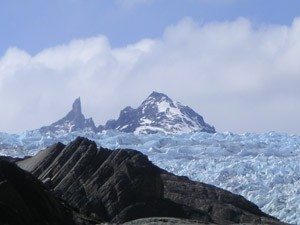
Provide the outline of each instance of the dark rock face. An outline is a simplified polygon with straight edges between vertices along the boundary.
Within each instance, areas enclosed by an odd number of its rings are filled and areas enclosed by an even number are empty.
[[[42,183],[35,178],[29,173],[19,168],[14,164],[5,160],[0,160],[0,224],[19,225],[41,225],[45,224],[62,225],[69,225],[74,224],[72,221],[72,216],[57,200],[42,184]]]
[[[127,107],[121,111],[119,118],[116,120],[111,120],[107,122],[103,129],[107,130],[114,129],[124,132],[131,133],[133,132],[138,133],[154,133],[158,132],[171,133],[185,133],[193,131],[200,131],[212,133],[216,133],[214,127],[206,123],[202,117],[189,107],[181,104],[181,103],[173,101],[166,95],[158,92],[154,92],[136,109]]]
[[[153,165],[146,156],[135,150],[117,150],[113,151],[102,148],[98,149],[95,143],[84,138],[78,138],[66,146],[58,144],[38,153],[36,156],[16,163],[21,167],[31,172],[50,187],[56,194],[66,201],[73,207],[78,208],[80,212],[94,219],[120,223],[140,218],[151,217],[172,217],[194,219],[201,222],[222,224],[235,223],[258,223],[281,224],[279,221],[261,212],[257,206],[242,197],[207,184],[191,181],[184,177],[179,177],[169,173]]]
[[[46,126],[39,129],[40,132],[43,133],[51,132],[56,133],[66,133],[74,131],[89,129],[89,130],[96,131],[97,129],[94,123],[92,118],[86,119],[84,115],[82,113],[81,106],[81,102],[80,98],[77,98],[74,102],[72,106],[72,110],[63,118],[52,124],[50,126]]]

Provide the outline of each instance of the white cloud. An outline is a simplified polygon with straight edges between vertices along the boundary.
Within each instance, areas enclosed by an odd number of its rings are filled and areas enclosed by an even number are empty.
[[[300,134],[299,126],[300,122],[300,87],[300,65],[298,61],[300,57],[300,19],[296,19],[291,26],[270,25],[254,28],[248,19],[240,19],[230,22],[210,23],[200,25],[190,19],[184,19],[179,24],[168,27],[161,38],[154,40],[146,39],[134,44],[120,48],[112,48],[104,35],[82,40],[74,40],[68,44],[47,49],[34,56],[16,48],[10,48],[0,60],[0,130],[12,132],[35,128],[53,122],[63,116],[69,109],[73,100],[78,96],[82,97],[85,114],[94,118],[98,124],[117,116],[120,110],[127,105],[137,106],[152,90],[161,91],[182,102],[189,105],[204,116],[207,121],[222,131],[228,130],[236,132],[276,130]]]

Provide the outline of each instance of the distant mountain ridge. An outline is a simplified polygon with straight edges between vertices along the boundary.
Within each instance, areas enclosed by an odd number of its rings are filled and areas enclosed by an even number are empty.
[[[85,118],[82,111],[80,98],[77,98],[72,105],[72,110],[64,117],[48,126],[45,126],[33,131],[44,134],[48,133],[63,134],[75,131],[89,130],[97,133],[107,130],[116,130],[127,133],[144,134],[151,134],[159,132],[167,134],[190,133],[188,132],[199,131],[211,133],[215,133],[215,128],[205,122],[202,116],[197,113],[191,108],[173,100],[163,93],[156,92],[152,92],[142,103],[139,107],[135,109],[129,106],[121,111],[118,119],[107,121],[105,125],[96,126],[92,118]]]

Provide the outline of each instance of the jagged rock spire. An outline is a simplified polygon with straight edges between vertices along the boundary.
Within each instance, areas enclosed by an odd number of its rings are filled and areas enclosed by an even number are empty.
[[[81,100],[79,96],[77,99],[76,98],[72,106],[72,111],[76,114],[82,114],[81,104]]]
[[[97,131],[97,129],[92,119],[93,118],[86,119],[82,112],[81,104],[81,100],[79,96],[74,102],[73,102],[71,111],[64,117],[56,122],[52,124],[49,126],[42,127],[40,130],[43,132],[49,132],[62,133],[66,133],[74,131],[79,130],[89,129],[93,131]]]

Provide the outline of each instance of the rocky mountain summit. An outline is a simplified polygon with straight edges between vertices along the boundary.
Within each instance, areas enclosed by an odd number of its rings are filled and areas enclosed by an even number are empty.
[[[229,224],[237,223],[258,224],[282,224],[280,221],[264,213],[254,204],[242,197],[216,187],[202,183],[192,181],[187,178],[174,175],[152,164],[145,155],[137,151],[127,149],[111,150],[97,147],[95,142],[80,137],[66,146],[58,143],[40,152],[35,156],[16,162],[19,167],[30,172],[54,192],[57,198],[62,199],[76,211],[92,221],[104,221],[116,223],[122,223],[142,218],[157,217],[169,217],[194,220],[198,223]],[[156,221],[165,221],[163,218]],[[131,224],[139,224],[134,222]]]
[[[104,127],[105,130],[114,129],[128,133],[145,134],[161,132],[166,133],[186,133],[194,131],[201,131],[211,133],[215,133],[215,129],[204,121],[203,117],[196,113],[193,109],[178,102],[172,100],[165,94],[157,92],[153,92],[147,99],[143,101],[141,105],[136,109],[128,107],[122,110],[118,119],[108,121]]]
[[[72,110],[64,117],[56,122],[55,122],[48,126],[41,127],[41,128],[37,130],[41,132],[39,133],[49,133],[49,132],[57,134],[62,134],[80,130],[86,130],[97,131],[97,129],[94,123],[92,118],[90,118],[86,119],[82,112],[81,106],[81,102],[80,98],[77,98],[74,102],[72,106]]]

